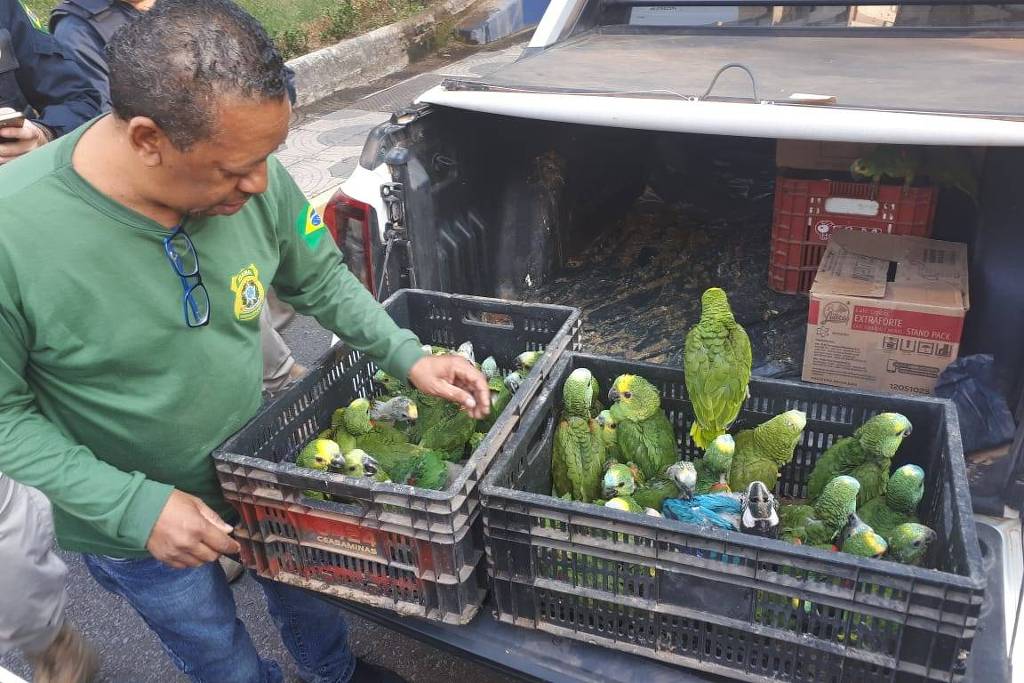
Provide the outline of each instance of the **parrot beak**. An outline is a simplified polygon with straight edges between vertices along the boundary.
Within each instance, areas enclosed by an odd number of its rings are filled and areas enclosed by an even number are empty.
[[[365,476],[372,477],[378,473],[380,469],[379,463],[375,459],[368,455],[362,459],[362,462]]]
[[[616,402],[620,399],[620,394],[618,390],[613,386],[608,393],[608,398],[610,402]]]

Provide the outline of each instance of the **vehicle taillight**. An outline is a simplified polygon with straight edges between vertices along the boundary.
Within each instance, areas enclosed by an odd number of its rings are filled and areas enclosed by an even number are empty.
[[[367,204],[352,198],[339,190],[331,199],[325,208],[324,219],[333,238],[345,256],[345,262],[350,270],[364,285],[376,297],[372,252],[373,244],[371,233],[371,213],[373,209]]]

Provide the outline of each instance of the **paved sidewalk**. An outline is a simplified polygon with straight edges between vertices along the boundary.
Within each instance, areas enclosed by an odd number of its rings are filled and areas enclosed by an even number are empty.
[[[334,97],[296,111],[288,140],[277,155],[315,206],[322,206],[337,187],[341,185],[356,166],[368,133],[375,126],[387,120],[391,112],[411,102],[418,95],[441,82],[445,77],[456,76],[470,77],[486,75],[514,61],[522,51],[523,43],[511,47],[480,51],[465,59],[408,77],[384,89],[343,104],[335,104],[336,100],[346,96]]]

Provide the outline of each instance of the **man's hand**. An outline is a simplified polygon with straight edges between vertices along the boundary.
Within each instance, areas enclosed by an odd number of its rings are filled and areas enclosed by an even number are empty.
[[[447,355],[427,355],[415,363],[409,373],[409,380],[416,388],[425,393],[443,398],[461,405],[472,418],[481,420],[490,413],[490,393],[485,376],[462,356],[451,354]]]
[[[175,489],[168,499],[152,530],[146,547],[155,558],[174,568],[193,567],[216,560],[221,554],[237,554],[240,549],[239,544],[228,535],[232,528],[198,498]]]
[[[0,166],[49,142],[49,137],[43,128],[34,124],[26,119],[22,127],[12,127],[0,128]]]

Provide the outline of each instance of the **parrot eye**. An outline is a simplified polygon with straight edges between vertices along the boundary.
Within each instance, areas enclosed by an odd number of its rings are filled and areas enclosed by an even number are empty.
[[[624,398],[628,399],[632,396],[631,392],[627,391],[622,394]]]

